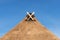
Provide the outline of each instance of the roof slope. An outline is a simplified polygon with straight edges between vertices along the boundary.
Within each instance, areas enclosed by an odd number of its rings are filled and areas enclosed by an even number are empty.
[[[25,19],[19,23],[16,27],[9,31],[2,39],[3,40],[58,40],[58,38],[47,29],[42,25],[41,26],[41,22],[40,24],[34,17],[35,21],[26,21]]]

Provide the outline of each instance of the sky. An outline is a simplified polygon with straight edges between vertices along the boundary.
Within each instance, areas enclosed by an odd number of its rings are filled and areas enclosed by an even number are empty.
[[[8,34],[9,29],[10,31],[15,25],[16,27],[16,23],[17,24],[23,20],[25,18],[27,10],[29,12],[35,12],[35,15],[38,21],[43,25],[49,30],[53,33],[55,34],[53,35],[56,35],[59,39],[60,37],[60,0],[0,0],[0,37],[3,37],[7,32]]]

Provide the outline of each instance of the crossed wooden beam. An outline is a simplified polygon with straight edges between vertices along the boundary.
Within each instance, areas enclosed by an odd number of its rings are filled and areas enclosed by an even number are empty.
[[[34,13],[34,12],[31,13],[27,12],[26,19],[26,21],[34,21],[34,16],[35,18]]]

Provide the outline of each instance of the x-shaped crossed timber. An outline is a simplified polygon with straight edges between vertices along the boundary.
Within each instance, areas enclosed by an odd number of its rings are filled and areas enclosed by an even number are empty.
[[[27,16],[28,16],[26,20],[32,20],[33,22],[34,18],[34,12],[32,13],[27,12]]]

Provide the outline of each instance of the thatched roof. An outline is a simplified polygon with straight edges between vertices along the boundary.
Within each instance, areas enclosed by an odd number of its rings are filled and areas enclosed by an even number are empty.
[[[47,29],[40,23],[38,21],[35,17],[34,20],[35,21],[26,21],[26,18],[18,24],[17,25],[16,27],[15,27],[6,34],[2,39],[3,40],[58,40],[58,38],[52,33]]]

